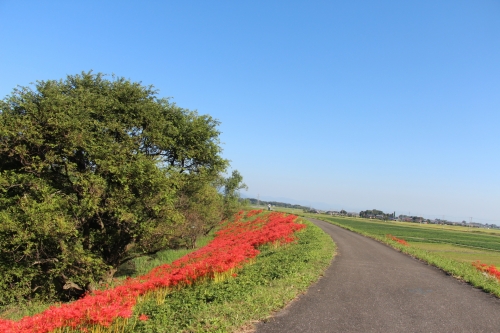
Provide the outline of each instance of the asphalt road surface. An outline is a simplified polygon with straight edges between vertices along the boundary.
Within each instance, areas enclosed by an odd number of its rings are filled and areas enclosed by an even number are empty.
[[[333,332],[496,332],[500,332],[500,300],[453,278],[436,268],[432,267],[373,240],[322,221],[310,219],[330,235],[337,244],[337,255],[323,277],[305,293],[267,321],[256,324],[256,333]]]

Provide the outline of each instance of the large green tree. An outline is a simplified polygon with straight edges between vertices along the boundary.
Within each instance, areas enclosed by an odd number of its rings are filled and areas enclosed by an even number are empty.
[[[214,184],[229,163],[220,156],[218,122],[209,116],[181,108],[165,99],[159,98],[155,89],[122,78],[84,72],[59,81],[38,81],[33,87],[18,87],[0,103],[0,303],[7,303],[19,298],[40,295],[71,296],[113,272],[122,263],[138,255],[156,252],[169,246],[177,231],[193,217],[203,226],[202,219],[208,216],[212,225],[223,209],[216,194],[207,206],[203,194],[214,194]],[[190,204],[182,204],[189,198]]]

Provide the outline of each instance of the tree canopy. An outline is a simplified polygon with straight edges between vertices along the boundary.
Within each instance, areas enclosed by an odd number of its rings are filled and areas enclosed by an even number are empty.
[[[209,116],[181,108],[167,99],[159,97],[153,88],[123,78],[83,72],[62,80],[39,81],[31,87],[18,87],[0,103],[0,267],[0,303],[8,303],[20,297],[56,295],[70,297],[106,276],[110,276],[121,263],[135,256],[158,251],[172,245],[173,240],[185,237],[182,230],[196,221],[197,233],[206,232],[224,216],[225,197],[231,197],[241,186],[242,178],[229,181],[231,194],[217,191],[229,162],[221,157],[218,121]]]

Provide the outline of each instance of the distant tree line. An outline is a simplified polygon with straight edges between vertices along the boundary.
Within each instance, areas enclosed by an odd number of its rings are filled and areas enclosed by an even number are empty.
[[[370,209],[372,210],[367,210],[359,212],[359,216],[365,218],[375,218],[385,220],[394,219],[395,217],[395,213],[384,213],[383,211],[375,209]]]
[[[245,199],[248,200],[252,205],[256,205],[258,204],[266,206],[270,203],[273,207],[274,206],[287,208],[300,209],[307,211],[311,208],[305,206],[280,202],[274,201],[266,201],[260,200],[253,198],[248,198],[250,199]]]
[[[418,223],[421,222],[430,222],[430,220],[428,219],[426,219],[420,216],[413,216],[403,215],[399,215],[398,218],[401,221]]]
[[[115,77],[108,79],[103,75],[87,72],[61,80],[38,81],[33,87],[18,87],[0,103],[0,305],[35,298],[68,300],[94,288],[97,282],[110,280],[120,265],[139,256],[152,255],[163,249],[194,246],[198,236],[208,234],[222,220],[232,215],[239,207],[239,190],[245,187],[242,176],[235,170],[227,177],[228,161],[222,158],[217,120],[180,107],[166,99],[158,97],[153,87]]]

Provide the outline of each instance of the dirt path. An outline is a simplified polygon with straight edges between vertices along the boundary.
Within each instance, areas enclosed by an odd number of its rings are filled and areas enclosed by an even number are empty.
[[[338,254],[322,279],[289,306],[277,314],[267,322],[257,324],[256,333],[331,332],[471,332],[500,332],[500,300],[455,279],[439,270],[409,257],[373,240],[322,221],[310,219],[332,237],[338,247]]]

